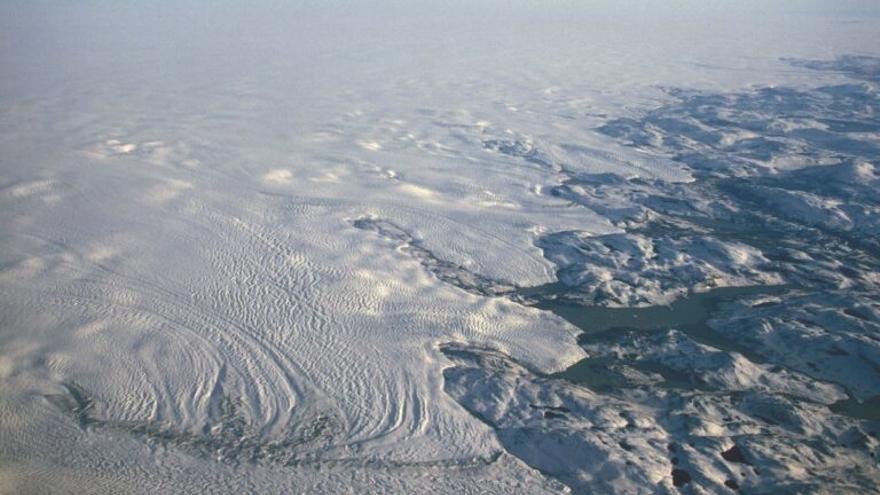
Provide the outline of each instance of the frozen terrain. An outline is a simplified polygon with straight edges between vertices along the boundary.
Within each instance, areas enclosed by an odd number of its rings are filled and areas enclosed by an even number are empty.
[[[175,2],[126,7],[109,2],[5,2],[0,8],[0,493],[868,493],[880,490],[880,9],[871,2],[778,1],[718,5],[685,1],[662,7],[658,2],[424,2],[295,3]]]

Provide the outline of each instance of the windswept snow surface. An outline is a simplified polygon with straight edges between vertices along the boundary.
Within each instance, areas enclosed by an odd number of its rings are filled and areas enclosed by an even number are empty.
[[[755,493],[873,491],[879,487],[876,403],[880,406],[880,233],[879,12],[871,2],[741,2],[727,7],[701,2],[470,2],[296,2],[159,2],[137,6],[98,1],[66,3],[9,1],[0,12],[0,493],[394,493],[715,492],[738,488]],[[608,309],[667,304],[716,287],[783,286],[773,295],[749,295],[718,305],[701,331],[740,345],[714,346],[675,326],[605,329],[598,338],[547,309],[556,301]],[[614,387],[576,384],[562,371],[587,363],[606,367]]]

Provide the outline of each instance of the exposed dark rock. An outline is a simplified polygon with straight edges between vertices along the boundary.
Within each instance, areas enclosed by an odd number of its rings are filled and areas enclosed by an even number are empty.
[[[686,470],[676,468],[672,470],[671,474],[673,478],[673,483],[676,487],[680,487],[690,482],[691,478],[690,474]]]
[[[721,453],[722,457],[729,462],[749,464],[742,452],[736,444],[729,449]]]

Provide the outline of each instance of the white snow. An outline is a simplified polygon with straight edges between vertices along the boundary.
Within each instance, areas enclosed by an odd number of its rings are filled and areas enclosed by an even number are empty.
[[[554,430],[572,448],[559,450],[545,437],[535,450],[560,462],[542,471],[473,411],[517,428],[527,394],[559,395],[556,389],[502,380],[491,389],[469,389],[444,377],[456,364],[440,348],[450,344],[491,350],[540,374],[559,371],[585,357],[574,327],[560,318],[502,297],[480,297],[442,281],[392,241],[351,225],[358,218],[382,218],[401,226],[439,259],[500,282],[525,287],[554,282],[563,255],[534,244],[547,233],[573,231],[623,247],[618,253],[571,276],[607,282],[633,276],[620,289],[622,303],[664,302],[695,286],[777,283],[759,249],[706,237],[683,241],[621,233],[621,221],[645,212],[628,200],[609,199],[616,212],[547,193],[575,175],[609,173],[680,185],[694,180],[693,172],[666,153],[646,154],[593,131],[608,118],[634,116],[670,99],[663,87],[723,90],[773,84],[812,86],[846,79],[838,74],[793,70],[779,57],[824,58],[852,52],[880,54],[876,19],[820,10],[789,20],[794,1],[754,14],[745,9],[686,2],[684,16],[654,4],[494,2],[446,3],[357,2],[343,6],[184,2],[145,4],[6,2],[0,14],[0,492],[152,493],[239,492],[526,493],[565,492],[567,478],[632,492],[670,488],[668,460],[661,456],[668,435],[688,428],[657,423],[666,398],[609,398],[572,386],[566,389],[590,415],[586,423]],[[701,347],[707,367],[724,366],[718,381],[747,393],[774,388],[826,404],[841,392]],[[844,229],[876,223],[815,192],[772,194],[772,205]],[[698,418],[694,463],[723,470],[704,453],[722,445],[716,411]],[[619,448],[622,428],[631,422],[646,431],[625,438],[651,454],[645,461]],[[872,186],[877,181],[872,164],[862,162],[853,173]],[[669,254],[693,246],[693,257]],[[751,434],[752,423],[728,434]],[[703,486],[720,487],[718,473]],[[635,404],[631,420],[619,415]],[[805,463],[820,469],[832,461]]]

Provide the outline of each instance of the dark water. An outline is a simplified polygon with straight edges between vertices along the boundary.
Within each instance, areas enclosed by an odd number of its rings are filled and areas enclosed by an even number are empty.
[[[720,304],[737,299],[747,297],[783,294],[792,289],[791,285],[770,286],[724,287],[701,293],[695,293],[679,299],[667,306],[655,306],[636,308],[614,308],[579,306],[570,302],[545,299],[535,305],[541,309],[550,311],[583,330],[578,340],[582,345],[606,342],[610,344],[616,341],[626,332],[653,332],[677,329],[695,341],[728,352],[736,352],[757,363],[767,362],[761,356],[710,327],[707,323]],[[624,364],[644,372],[662,375],[664,381],[656,386],[680,389],[710,389],[707,385],[695,380],[687,374],[658,363],[639,360],[623,360],[611,357],[598,357],[584,359],[551,376],[600,391],[629,386],[627,381],[609,369],[609,365]],[[859,419],[880,421],[880,395],[861,402],[851,396],[830,406],[831,412]]]
[[[860,401],[854,398],[839,401],[828,408],[833,412],[843,415],[859,419],[874,421],[880,421],[880,396],[874,396],[864,401]]]
[[[724,287],[701,293],[694,293],[679,299],[667,306],[613,308],[580,306],[567,302],[544,300],[537,304],[539,308],[550,311],[575,325],[584,332],[579,338],[579,343],[587,344],[616,341],[622,333],[634,331],[645,332],[663,331],[674,328],[684,333],[697,342],[730,352],[737,352],[756,362],[762,362],[761,358],[754,352],[710,328],[707,323],[720,303],[738,298],[763,295],[781,294],[792,287],[780,285],[772,286]],[[604,389],[622,385],[614,375],[607,372],[607,366],[616,360],[608,358],[586,358],[554,376],[596,389]],[[642,371],[659,373],[665,380],[663,386],[678,388],[700,388],[700,384],[696,383],[684,374],[656,363],[638,362],[627,362]]]

